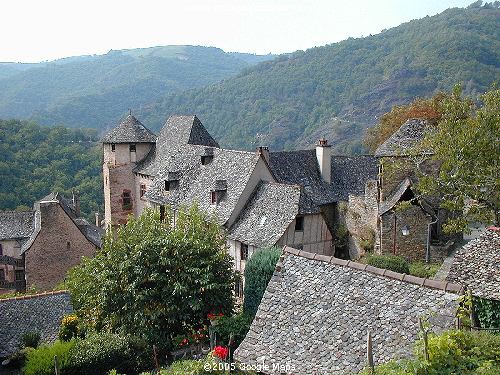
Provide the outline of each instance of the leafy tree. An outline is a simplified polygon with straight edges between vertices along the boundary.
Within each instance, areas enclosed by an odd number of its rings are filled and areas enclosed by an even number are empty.
[[[245,281],[244,294],[245,296],[243,308],[244,312],[253,316],[255,315],[266,288],[274,272],[276,264],[282,252],[277,247],[270,247],[268,248],[262,249],[253,254],[245,266]]]
[[[446,223],[444,229],[449,232],[460,232],[467,229],[468,224],[478,222],[489,224],[495,224],[499,222],[500,190],[499,166],[500,144],[497,139],[500,132],[500,90],[495,88],[482,95],[482,105],[477,108],[471,99],[461,96],[461,86],[456,86],[451,95],[442,101],[442,117],[437,126],[430,132],[426,136],[417,149],[429,149],[433,151],[433,159],[441,162],[440,173],[436,176],[427,175],[419,177],[418,190],[425,195],[438,195],[442,197],[441,207],[458,214]]]
[[[197,207],[180,210],[176,215],[174,225],[170,225],[171,216],[162,222],[158,211],[146,210],[138,219],[130,218],[129,222],[114,233],[108,231],[102,250],[92,259],[88,259],[69,272],[67,283],[77,312],[87,324],[99,330],[120,331],[138,336],[163,348],[169,348],[171,338],[203,323],[210,312],[217,311],[228,315],[233,309],[233,290],[235,277],[230,256],[227,251],[225,238],[215,220],[202,214]]]

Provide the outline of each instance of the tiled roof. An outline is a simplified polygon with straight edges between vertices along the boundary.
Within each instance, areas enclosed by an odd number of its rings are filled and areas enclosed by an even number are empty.
[[[56,341],[60,325],[63,317],[73,311],[71,304],[69,292],[61,291],[59,292],[51,292],[30,296],[26,296],[0,300],[0,358],[6,357],[18,350],[21,337],[24,333],[38,331],[41,335],[41,341],[46,343]]]
[[[412,185],[412,181],[408,178],[404,179],[390,196],[381,203],[379,209],[379,215],[382,215],[390,210],[398,203],[400,199],[407,190]]]
[[[130,114],[119,125],[113,129],[102,138],[101,143],[154,143],[156,140],[156,135],[148,129],[138,120],[134,116]]]
[[[135,172],[151,176],[155,176],[166,168],[170,166],[172,158],[178,158],[179,154],[185,153],[187,149],[192,148],[189,146],[204,146],[203,148],[195,147],[193,150],[200,156],[207,153],[206,148],[219,148],[218,144],[210,135],[196,116],[192,115],[190,116],[171,116],[166,122],[160,132],[155,146],[146,157],[144,160],[140,161],[134,169]]]
[[[21,239],[28,238],[33,231],[34,227],[34,211],[0,211],[0,240],[15,239]]]
[[[270,182],[261,182],[256,188],[253,194],[235,222],[229,230],[229,238],[237,240],[261,248],[266,246],[275,244],[293,221],[298,214],[313,213],[319,213],[319,208],[313,204],[304,194],[301,194],[301,187],[297,185],[289,185]]]
[[[331,161],[331,187],[335,196],[339,200],[346,201],[350,195],[363,195],[365,192],[365,185],[368,180],[378,180],[378,161],[373,155],[357,155],[355,156],[332,156]]]
[[[456,253],[446,280],[453,282],[459,282],[471,289],[473,295],[484,298],[498,300],[500,301],[500,233],[498,228],[486,230],[477,238],[470,241],[460,249]]]
[[[165,159],[163,167],[154,180],[152,186],[146,193],[146,198],[158,203],[170,205],[176,208],[182,205],[189,205],[197,201],[200,208],[206,212],[216,216],[220,224],[224,224],[232,214],[240,198],[259,159],[256,153],[215,148],[213,160],[207,165],[201,165],[201,156],[205,151],[205,147],[199,146],[189,146]],[[182,171],[182,176],[179,182],[179,186],[174,191],[164,192],[164,182],[167,175],[170,170]],[[212,205],[210,201],[210,192],[216,187],[217,181],[225,180],[226,187],[221,200],[218,204]]]
[[[235,360],[249,365],[265,364],[269,369],[266,373],[280,373],[278,364],[287,364],[293,368],[292,373],[303,374],[335,374],[356,373],[366,365],[366,332],[371,331],[375,361],[377,365],[392,359],[399,359],[411,356],[419,330],[418,317],[427,316],[434,332],[453,327],[459,297],[456,293],[462,291],[459,285],[405,275],[361,264],[287,248],[276,268],[274,275],[268,285],[248,334],[235,352]]]
[[[383,143],[376,149],[375,154],[376,157],[391,156],[404,156],[408,154],[409,150],[422,140],[428,127],[427,122],[421,119],[409,119],[393,134]]]
[[[331,203],[338,200],[331,186],[322,179],[317,161],[315,150],[301,150],[297,151],[270,152],[269,165],[278,182],[303,186],[306,194],[312,199],[315,204],[319,205]]]

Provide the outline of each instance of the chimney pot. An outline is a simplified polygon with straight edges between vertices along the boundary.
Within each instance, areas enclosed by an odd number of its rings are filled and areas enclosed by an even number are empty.
[[[318,141],[318,145],[316,147],[316,155],[319,168],[321,176],[326,183],[331,183],[331,147],[326,139],[323,137]]]
[[[258,146],[256,150],[257,154],[262,156],[265,160],[265,161],[269,163],[269,148],[265,146]]]

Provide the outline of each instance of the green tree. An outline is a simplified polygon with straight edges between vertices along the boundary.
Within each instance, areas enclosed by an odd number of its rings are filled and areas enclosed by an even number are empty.
[[[451,95],[442,101],[442,117],[437,126],[430,132],[426,136],[417,149],[433,150],[433,159],[441,162],[440,170],[437,176],[421,176],[418,185],[418,190],[425,195],[438,195],[442,197],[441,206],[457,214],[446,223],[444,229],[449,232],[460,232],[467,229],[468,224],[478,222],[489,224],[497,224],[499,220],[500,181],[499,170],[500,144],[497,139],[500,132],[500,90],[495,88],[489,91],[481,97],[482,105],[477,108],[471,99],[461,96],[461,86],[456,86]]]
[[[101,251],[92,259],[87,259],[68,273],[67,285],[71,293],[76,311],[88,325],[98,330],[116,331],[135,335],[164,348],[168,348],[172,338],[204,323],[208,313],[215,310],[227,314],[232,311],[235,274],[232,268],[232,262],[226,248],[226,240],[215,219],[204,216],[197,207],[177,211],[174,225],[169,224],[174,221],[172,216],[161,222],[159,212],[147,209],[138,219],[130,218],[129,222],[114,233],[108,232]]]
[[[243,308],[244,312],[253,316],[255,315],[266,288],[274,272],[276,264],[280,256],[281,252],[277,247],[270,247],[258,251],[250,258],[245,268],[245,283],[244,294],[245,296]]]

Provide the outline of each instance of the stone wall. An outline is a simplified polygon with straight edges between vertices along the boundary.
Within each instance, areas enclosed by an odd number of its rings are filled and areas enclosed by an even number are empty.
[[[65,291],[59,291],[42,294],[12,298],[0,300],[0,358],[4,358],[13,353],[18,349],[21,337],[24,333],[31,332],[40,332],[42,342],[51,342],[56,341],[62,318],[73,311],[70,300],[70,295]]]
[[[94,255],[96,250],[95,245],[89,242],[72,220],[62,208],[58,202],[44,202],[40,204],[41,220],[41,228],[39,233],[32,245],[25,253],[25,273],[27,288],[35,286],[39,290],[51,290],[64,279],[66,272],[74,266],[80,263],[82,256],[90,257]]]
[[[432,221],[431,217],[424,212],[419,206],[413,206],[403,211],[397,212],[396,225],[396,248],[395,255],[399,255],[404,257],[409,260],[415,260],[424,261],[425,257],[427,240],[428,224]],[[394,254],[394,213],[390,211],[381,216],[381,236],[380,253],[385,254]],[[409,228],[409,233],[406,237],[402,233],[402,229],[405,225]]]

